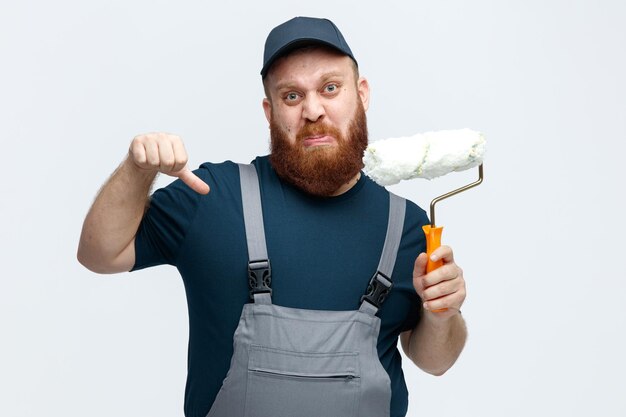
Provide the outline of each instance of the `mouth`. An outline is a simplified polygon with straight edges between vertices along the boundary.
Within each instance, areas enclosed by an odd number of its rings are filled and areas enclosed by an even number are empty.
[[[333,136],[323,134],[321,135],[317,135],[306,137],[303,141],[303,145],[307,148],[309,147],[335,145],[336,141]]]

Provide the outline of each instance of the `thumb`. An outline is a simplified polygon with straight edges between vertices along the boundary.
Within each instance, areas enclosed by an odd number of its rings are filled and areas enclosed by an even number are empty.
[[[426,275],[426,270],[428,259],[428,257],[426,253],[420,253],[420,254],[416,259],[414,264],[413,277],[415,279],[420,278]]]
[[[424,281],[422,278],[427,274],[426,270],[428,259],[427,253],[420,253],[416,259],[414,264],[413,275],[413,284],[417,293],[421,296],[421,293],[424,289]]]
[[[210,189],[208,185],[201,179],[192,172],[188,167],[185,167],[174,175],[179,178],[187,185],[193,190],[200,194],[205,195],[209,193]]]

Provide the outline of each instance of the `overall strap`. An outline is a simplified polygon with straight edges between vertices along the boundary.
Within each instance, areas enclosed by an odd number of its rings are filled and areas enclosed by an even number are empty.
[[[243,210],[245,230],[249,261],[248,266],[248,274],[250,289],[250,296],[256,303],[271,304],[271,270],[267,252],[263,220],[260,190],[256,169],[253,164],[238,164],[239,168]]]
[[[389,191],[390,205],[387,232],[379,264],[376,272],[370,281],[365,295],[361,297],[360,311],[375,315],[387,296],[393,285],[391,279],[403,231],[406,207],[406,200],[390,192]]]

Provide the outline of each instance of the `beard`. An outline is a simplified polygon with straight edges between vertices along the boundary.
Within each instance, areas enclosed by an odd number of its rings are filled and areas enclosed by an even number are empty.
[[[368,143],[368,136],[365,110],[359,101],[345,137],[338,129],[320,122],[307,122],[297,134],[295,143],[290,143],[287,134],[276,122],[272,116],[270,123],[271,146],[270,163],[280,178],[300,189],[312,195],[326,197],[333,195],[341,186],[349,182],[363,167],[363,155]],[[305,138],[314,135],[328,135],[336,138],[336,144],[329,146],[324,145],[305,148],[303,142]]]

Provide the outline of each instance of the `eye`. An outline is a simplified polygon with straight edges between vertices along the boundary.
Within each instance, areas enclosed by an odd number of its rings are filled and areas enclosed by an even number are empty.
[[[337,84],[329,84],[324,87],[325,92],[332,93],[336,92],[338,89],[338,88]]]
[[[291,93],[287,93],[285,96],[286,101],[290,101],[292,102],[298,100],[299,96],[298,94],[294,92],[289,92]]]

